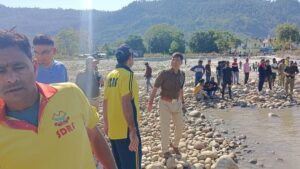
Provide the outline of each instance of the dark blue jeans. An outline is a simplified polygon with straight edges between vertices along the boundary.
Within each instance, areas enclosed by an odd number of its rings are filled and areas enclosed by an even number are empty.
[[[264,76],[259,76],[258,90],[261,91],[262,91],[265,80],[266,77]]]

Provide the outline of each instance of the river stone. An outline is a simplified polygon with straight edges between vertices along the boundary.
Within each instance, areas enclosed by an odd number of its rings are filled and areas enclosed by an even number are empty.
[[[188,114],[192,117],[199,117],[201,113],[199,111],[195,110],[193,111],[192,111]]]
[[[167,169],[176,169],[177,165],[176,166],[176,162],[174,157],[171,157],[167,159],[166,163]]]
[[[239,169],[239,168],[235,162],[234,162],[230,156],[226,155],[222,156],[221,156],[211,168],[214,169]]]
[[[151,164],[146,167],[146,169],[164,169],[163,165],[159,163],[154,163],[156,164]]]

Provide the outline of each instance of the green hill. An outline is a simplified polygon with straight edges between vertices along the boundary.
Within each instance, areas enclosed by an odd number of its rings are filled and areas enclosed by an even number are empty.
[[[300,2],[296,0],[279,0],[275,1],[259,0],[173,0],[145,1],[144,0],[134,2],[118,11],[110,12],[99,11],[95,10],[91,11],[86,11],[59,9],[19,8],[9,8],[4,6],[0,6],[0,20],[1,24],[0,28],[8,29],[16,25],[18,30],[32,36],[37,33],[47,33],[53,35],[64,29],[71,28],[84,31],[93,30],[93,37],[96,44],[115,41],[121,38],[125,38],[130,34],[142,34],[152,25],[165,23],[176,26],[184,32],[188,36],[194,31],[211,29],[232,31],[239,34],[257,37],[265,37],[272,34],[274,29],[278,24],[286,22],[294,23],[300,26]],[[92,29],[89,29],[89,18],[92,22]]]

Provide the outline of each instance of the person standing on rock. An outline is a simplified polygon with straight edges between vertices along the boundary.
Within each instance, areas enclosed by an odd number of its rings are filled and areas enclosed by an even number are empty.
[[[244,84],[247,84],[248,82],[251,69],[250,62],[249,64],[249,60],[250,59],[246,58],[246,61],[243,66],[244,73],[245,77],[244,80]]]
[[[131,69],[134,63],[132,49],[126,45],[121,45],[116,51],[116,58],[118,63],[115,69],[110,72],[107,76],[104,88],[103,114],[104,120],[104,130],[110,140],[113,152],[118,168],[119,169],[140,169],[141,167],[142,153],[141,140],[138,122],[140,117],[138,84]]]
[[[152,69],[149,64],[148,62],[145,63],[146,69],[144,77],[146,78],[146,84],[147,94],[149,91],[149,87],[153,88],[152,84],[151,83],[152,73]]]
[[[266,66],[264,58],[263,60],[262,58],[261,63],[258,68],[259,75],[258,90],[260,92],[262,91],[263,87],[266,77]]]
[[[293,93],[294,86],[295,82],[295,77],[299,72],[297,65],[297,63],[291,61],[290,65],[286,67],[284,73],[285,71],[286,79],[285,88],[287,96],[288,96],[292,97]]]
[[[237,58],[234,58],[234,62],[232,64],[232,68],[233,80],[233,84],[235,84],[239,85],[239,67],[237,62]]]
[[[57,53],[57,49],[54,46],[54,42],[51,37],[48,36],[43,34],[39,34],[41,35],[36,35],[33,40],[33,48],[34,54],[39,64],[37,75],[37,81],[43,83],[47,84],[56,83],[68,82],[68,75],[67,70],[63,63],[58,61],[54,59],[54,55]]]
[[[278,72],[278,64],[276,58],[273,58],[272,62],[273,62],[271,66],[272,68],[272,85],[274,88],[276,77],[277,77],[277,73],[275,72]]]
[[[226,66],[223,70],[223,76],[222,91],[222,99],[224,99],[225,91],[227,86],[228,86],[228,90],[230,99],[232,99],[232,92],[231,90],[233,72],[232,74],[232,68],[230,68],[230,62],[228,61],[226,62]]]
[[[75,85],[71,83],[58,83],[50,85],[36,82],[36,76],[38,64],[32,57],[30,44],[28,39],[25,35],[11,31],[0,31],[0,131],[1,135],[0,144],[0,169],[96,169],[93,153],[106,169],[117,169],[112,154],[104,136],[97,126],[99,123],[99,118],[97,113],[91,110],[90,105],[88,101],[80,89]]]
[[[198,61],[198,65],[195,66],[190,69],[191,71],[195,72],[195,86],[199,83],[200,79],[202,79],[203,76],[205,72],[205,69],[203,65],[202,66],[203,62],[204,61],[200,60]]]
[[[269,89],[272,90],[272,83],[273,79],[272,74],[273,76],[272,68],[270,64],[270,60],[266,60],[266,78],[268,82],[269,86]]]
[[[223,72],[222,71],[224,67],[223,64],[224,61],[220,61],[219,60],[218,65],[216,68],[217,83],[219,88],[222,82],[223,76]]]
[[[211,78],[211,72],[212,74],[211,69],[211,60],[208,60],[208,62],[205,67],[206,81],[207,82],[209,82]]]
[[[285,85],[285,76],[286,76],[284,72],[286,67],[285,63],[285,59],[282,59],[279,64],[278,67],[279,84],[279,86],[284,87]]]
[[[177,52],[172,55],[171,68],[167,70],[163,70],[158,76],[155,82],[153,90],[150,96],[147,109],[148,109],[148,112],[151,112],[153,107],[153,102],[157,92],[159,88],[161,89],[159,107],[160,118],[161,140],[162,151],[166,160],[172,156],[169,150],[169,144],[171,146],[176,154],[179,155],[181,154],[178,147],[180,139],[181,139],[184,127],[183,114],[183,107],[184,103],[183,92],[183,88],[185,81],[185,73],[179,69],[183,60],[183,55]],[[172,117],[175,127],[175,138],[174,142],[170,144],[170,121]]]

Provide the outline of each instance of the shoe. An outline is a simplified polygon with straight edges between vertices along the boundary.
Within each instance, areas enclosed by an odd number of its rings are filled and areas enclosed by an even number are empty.
[[[181,154],[178,147],[176,147],[171,143],[170,145],[173,149],[176,155],[181,155]]]

